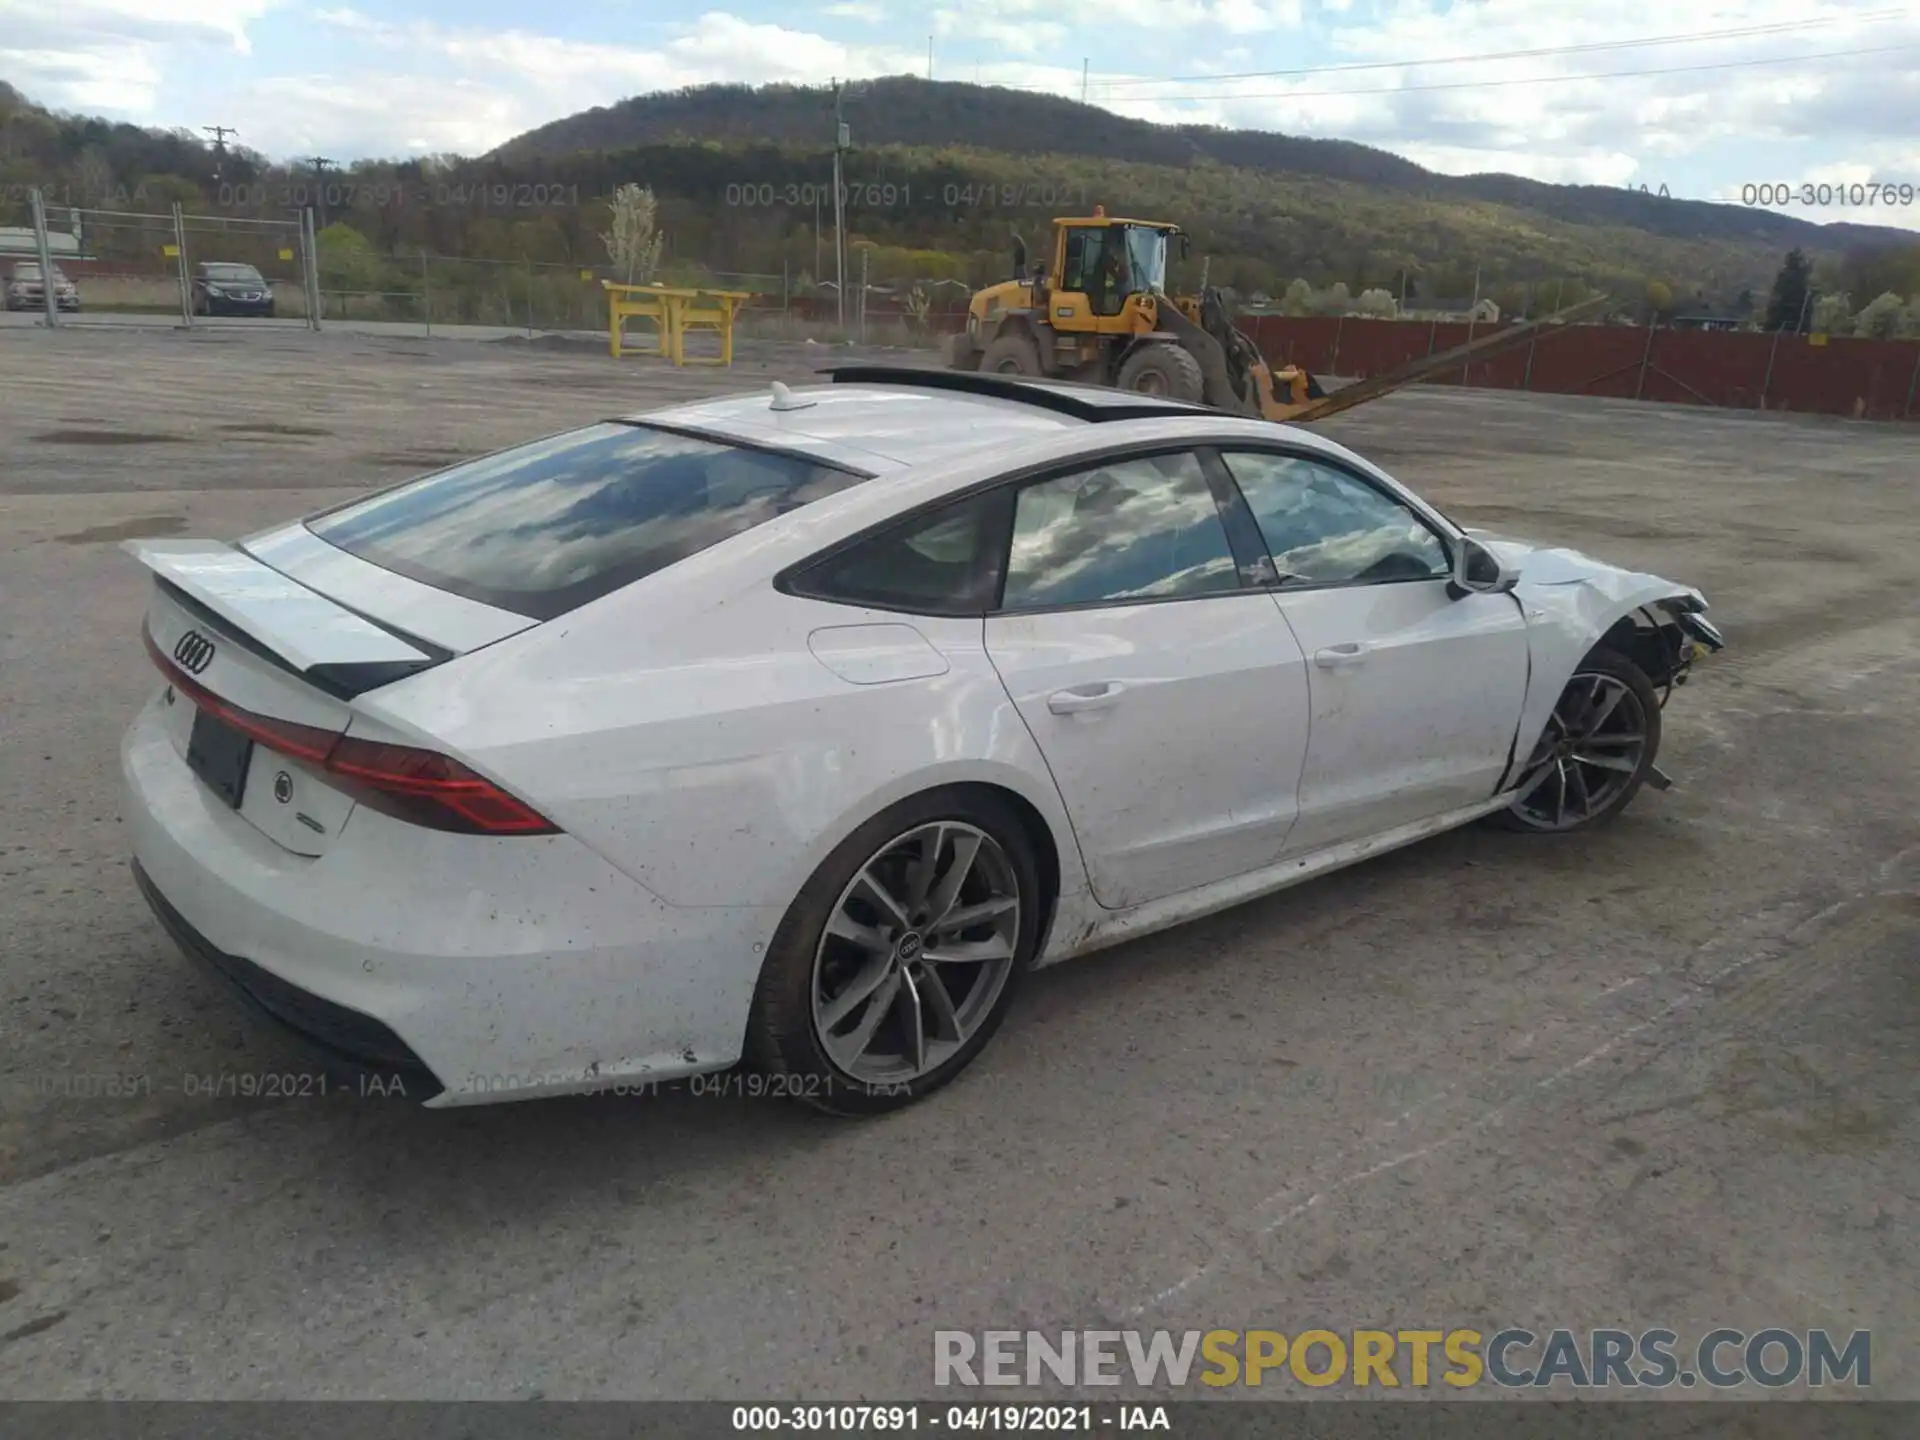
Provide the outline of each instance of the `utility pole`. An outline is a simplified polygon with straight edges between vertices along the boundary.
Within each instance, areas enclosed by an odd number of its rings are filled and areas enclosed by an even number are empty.
[[[928,42],[928,55],[927,78],[930,83],[933,79],[934,47],[934,37],[930,35]]]
[[[836,78],[834,82],[834,106],[835,140],[833,173],[834,193],[837,319],[840,330],[844,334],[846,323],[845,290],[846,286],[842,156],[850,141],[850,131],[842,116],[842,84]]]
[[[1086,104],[1088,100],[1089,72],[1090,60],[1083,57],[1083,73],[1081,103]]]
[[[319,228],[324,229],[326,225],[325,206],[325,173],[328,167],[334,167],[336,163],[332,158],[321,156],[308,157],[308,163],[313,170],[317,178],[315,203],[319,213]]]
[[[214,180],[217,189],[222,180],[222,168],[225,155],[225,141],[228,136],[237,136],[237,129],[219,125],[201,126],[203,131],[212,135],[215,161]]]

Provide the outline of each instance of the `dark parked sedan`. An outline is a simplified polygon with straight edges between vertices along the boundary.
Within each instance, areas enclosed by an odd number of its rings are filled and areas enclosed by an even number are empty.
[[[252,265],[224,262],[206,262],[196,266],[192,281],[192,305],[194,313],[200,315],[243,315],[272,317],[274,313],[274,296],[270,283]]]

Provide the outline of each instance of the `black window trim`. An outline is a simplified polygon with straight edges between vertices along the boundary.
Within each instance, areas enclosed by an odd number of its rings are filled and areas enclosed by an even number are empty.
[[[1260,587],[1282,596],[1329,590],[1368,588],[1387,585],[1424,584],[1450,579],[1458,563],[1456,527],[1422,502],[1418,505],[1408,504],[1408,498],[1380,484],[1376,478],[1336,457],[1309,448],[1254,440],[1213,445],[1214,457],[1222,480],[1231,486],[1266,554],[1272,578]],[[1316,464],[1355,481],[1407,512],[1440,543],[1448,568],[1446,574],[1334,581],[1299,581],[1288,584],[1271,552],[1253,511],[1232,472],[1228,457],[1237,453],[1266,454]]]
[[[1207,601],[1273,591],[1274,586],[1256,581],[1249,573],[1263,558],[1269,571],[1274,565],[1262,542],[1258,554],[1242,555],[1246,527],[1258,538],[1258,525],[1222,462],[1217,472],[1207,464],[1207,453],[1221,448],[1218,437],[1191,436],[1154,440],[1132,440],[1086,450],[1071,457],[1037,461],[919,503],[897,515],[873,523],[780,569],[772,585],[780,594],[857,609],[930,618],[992,618]],[[1003,603],[1014,519],[1013,498],[1021,488],[1104,464],[1177,453],[1192,453],[1198,459],[1226,533],[1238,583],[1233,588],[1186,595],[1100,599],[1069,604],[1005,609]],[[996,489],[1005,495],[992,522],[999,527],[997,554],[984,552],[999,569],[989,606],[950,610],[935,610],[854,599],[805,588],[804,574],[865,542]],[[1236,525],[1244,532],[1237,542]]]
[[[979,618],[993,611],[1003,587],[1011,529],[1013,488],[997,483],[972,487],[915,508],[893,519],[870,526],[799,561],[785,567],[775,576],[774,589],[789,596],[862,609],[927,618]],[[981,547],[974,557],[972,573],[968,577],[968,593],[991,595],[992,602],[989,606],[937,607],[927,604],[905,605],[835,593],[828,587],[811,585],[808,578],[858,548],[938,518],[943,512],[983,499],[989,502],[985,523],[1000,543]]]

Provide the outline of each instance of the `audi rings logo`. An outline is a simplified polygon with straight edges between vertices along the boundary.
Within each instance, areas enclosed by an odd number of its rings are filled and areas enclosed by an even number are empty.
[[[212,641],[196,630],[189,630],[179,639],[173,650],[173,658],[189,673],[197,675],[203,672],[214,657],[215,647]]]

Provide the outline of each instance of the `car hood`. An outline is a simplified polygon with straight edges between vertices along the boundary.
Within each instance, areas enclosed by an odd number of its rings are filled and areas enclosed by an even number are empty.
[[[1697,602],[1697,609],[1707,608],[1704,597],[1695,589],[1650,573],[1630,571],[1567,547],[1548,545],[1492,531],[1468,529],[1466,533],[1492,550],[1502,564],[1518,572],[1522,588],[1586,585],[1629,607],[1660,598],[1686,596]]]

